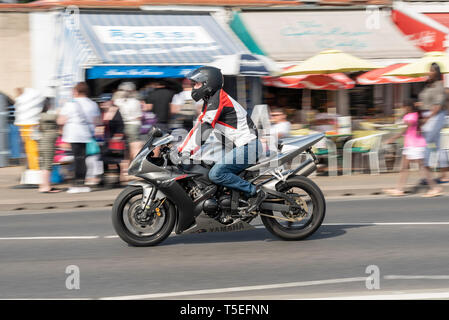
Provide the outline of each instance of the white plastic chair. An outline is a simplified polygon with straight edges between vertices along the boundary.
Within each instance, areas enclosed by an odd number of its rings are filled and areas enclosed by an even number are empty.
[[[329,176],[338,176],[338,157],[336,144],[331,140],[327,138],[324,138],[314,145],[315,148],[326,148],[327,152],[326,156],[328,160],[328,168]],[[296,165],[304,161],[307,156],[303,154],[300,154],[292,160],[291,165],[292,166]],[[319,132],[313,131],[309,131],[309,134],[317,133]],[[320,156],[319,154],[316,156]],[[316,174],[316,172],[313,173]],[[292,137],[294,136],[289,136]]]
[[[338,157],[336,144],[330,139],[326,138],[322,139],[324,140],[326,147],[328,151],[327,153],[328,165],[328,170],[329,176],[337,176],[338,174]]]
[[[353,139],[346,142],[343,148],[343,175],[352,175],[352,160],[353,150],[352,150],[354,143],[362,141],[368,141],[372,140],[370,144],[370,149],[366,153],[361,153],[362,161],[364,156],[368,156],[370,169],[372,174],[380,174],[379,157],[379,150],[381,145],[382,137],[385,133],[378,133],[362,137]]]
[[[398,132],[389,130],[383,135],[382,139],[380,151],[379,155],[380,167],[381,172],[399,172],[402,166],[402,155],[403,143],[402,139],[398,144],[393,144],[392,147],[394,149],[388,151],[393,153],[394,161],[393,165],[390,171],[388,168],[385,154],[389,146],[383,143]]]

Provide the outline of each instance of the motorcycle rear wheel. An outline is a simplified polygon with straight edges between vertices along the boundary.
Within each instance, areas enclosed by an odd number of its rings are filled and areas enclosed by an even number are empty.
[[[291,241],[302,240],[312,235],[321,225],[325,217],[326,205],[324,196],[318,186],[311,180],[302,176],[296,176],[287,180],[285,184],[281,185],[277,191],[281,192],[298,194],[295,198],[296,202],[301,206],[302,211],[298,213],[283,213],[264,210],[260,210],[261,213],[275,217],[288,218],[294,218],[301,221],[296,222],[288,222],[284,220],[269,217],[261,215],[261,219],[267,230],[276,236],[282,239]],[[286,204],[285,199],[278,203]]]
[[[176,214],[174,206],[169,201],[165,201],[160,207],[159,215],[150,212],[148,221],[144,222],[138,219],[141,213],[141,201],[143,193],[142,187],[128,186],[121,192],[113,204],[112,213],[112,221],[114,229],[120,238],[132,246],[141,247],[154,246],[165,240],[171,233],[174,227],[176,220]]]

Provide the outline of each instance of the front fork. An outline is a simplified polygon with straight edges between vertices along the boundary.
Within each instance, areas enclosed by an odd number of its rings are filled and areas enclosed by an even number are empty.
[[[149,209],[154,201],[157,191],[157,190],[154,186],[146,185],[147,186],[142,186],[143,192],[143,194],[141,206],[142,210],[147,211],[145,210]]]
[[[152,212],[161,206],[165,198],[165,197],[159,201],[155,201],[158,191],[156,187],[150,184],[139,181],[134,181],[130,183],[129,184],[129,185],[142,187],[143,193],[141,204],[141,208],[143,212],[148,213],[148,212]]]

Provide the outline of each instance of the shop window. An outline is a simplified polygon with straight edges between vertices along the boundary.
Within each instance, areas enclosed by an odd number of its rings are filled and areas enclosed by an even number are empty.
[[[349,90],[350,115],[353,117],[359,117],[374,116],[384,111],[379,108],[379,105],[375,106],[373,96],[373,86],[368,86],[356,85],[355,87]]]

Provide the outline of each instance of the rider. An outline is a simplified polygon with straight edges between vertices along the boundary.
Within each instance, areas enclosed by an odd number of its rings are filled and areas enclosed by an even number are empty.
[[[192,83],[192,98],[196,101],[203,99],[204,103],[200,114],[194,126],[178,149],[181,158],[188,158],[199,150],[214,129],[220,133],[228,140],[233,143],[232,151],[225,153],[223,157],[213,165],[209,173],[209,178],[213,183],[244,192],[248,196],[249,207],[245,210],[249,213],[255,210],[267,196],[264,190],[239,177],[238,174],[252,164],[248,156],[257,158],[262,149],[262,145],[258,138],[256,127],[244,108],[222,89],[224,80],[220,69],[213,67],[205,66],[192,71],[187,77]]]

